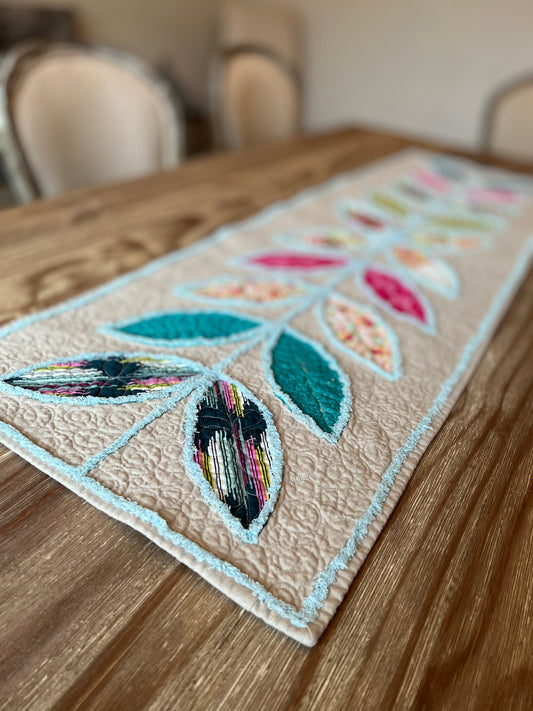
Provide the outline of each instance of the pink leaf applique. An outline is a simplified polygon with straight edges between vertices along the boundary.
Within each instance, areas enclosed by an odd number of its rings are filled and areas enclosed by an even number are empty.
[[[293,271],[301,270],[306,271],[341,268],[347,266],[348,262],[344,257],[299,251],[274,251],[272,252],[266,252],[248,258],[245,263],[250,266],[254,266],[269,269]]]
[[[362,278],[364,290],[380,305],[394,315],[402,317],[429,332],[433,332],[434,328],[433,316],[431,308],[420,292],[412,284],[407,285],[401,277],[389,271],[377,266],[370,266],[365,269]]]

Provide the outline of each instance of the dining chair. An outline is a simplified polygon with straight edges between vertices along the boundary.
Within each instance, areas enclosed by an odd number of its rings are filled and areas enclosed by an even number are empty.
[[[296,19],[287,8],[275,5],[231,2],[222,7],[219,15],[217,49],[211,68],[210,95],[216,143],[221,147],[233,149],[294,136],[299,132],[301,116],[301,85],[299,69],[299,40]]]
[[[503,158],[507,158],[529,163],[533,163],[533,75],[529,74],[507,83],[498,89],[489,100],[484,116],[482,132],[482,149],[488,154]]]
[[[56,195],[68,190],[95,184],[117,182],[174,167],[180,162],[183,133],[180,109],[166,84],[138,58],[110,48],[69,43],[32,43],[16,47],[5,56],[0,66],[0,145],[6,177],[17,199],[21,202]]]

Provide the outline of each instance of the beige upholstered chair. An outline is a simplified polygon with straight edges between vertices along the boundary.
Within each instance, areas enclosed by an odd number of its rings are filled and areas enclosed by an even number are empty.
[[[490,154],[523,162],[533,163],[533,76],[527,76],[506,85],[496,92],[489,102],[486,113],[483,131],[483,149]]]
[[[40,196],[53,196],[67,190],[99,183],[108,183],[128,179],[175,166],[179,162],[182,137],[180,112],[165,85],[140,61],[116,50],[72,44],[38,45],[33,44],[20,47],[6,56],[1,66],[2,92],[0,98],[0,147],[8,179],[19,201],[28,201]]]
[[[301,96],[299,73],[299,43],[296,23],[293,15],[285,8],[279,6],[236,2],[230,2],[222,8],[219,20],[217,54],[212,65],[211,88],[211,104],[214,121],[215,135],[218,145],[227,148],[236,148],[294,136],[300,130]]]

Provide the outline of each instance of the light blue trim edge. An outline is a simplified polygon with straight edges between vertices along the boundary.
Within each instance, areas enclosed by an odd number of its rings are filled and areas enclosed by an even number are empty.
[[[415,326],[430,335],[435,335],[436,331],[436,327],[434,311],[429,301],[411,279],[407,278],[404,272],[400,273],[392,270],[381,264],[371,262],[363,265],[361,269],[356,272],[356,282],[359,289],[372,303],[380,308],[393,317]],[[364,282],[363,273],[368,268],[382,272],[397,280],[400,280],[408,289],[412,291],[422,305],[427,315],[428,319],[426,324],[409,315],[395,310],[387,301],[380,299],[371,287]]]
[[[187,403],[184,416],[183,430],[185,435],[185,441],[183,451],[183,460],[188,473],[197,486],[209,507],[213,508],[222,518],[229,529],[246,543],[257,543],[259,534],[275,506],[281,485],[283,465],[283,458],[281,442],[272,415],[263,403],[242,384],[221,372],[212,371],[209,375],[205,376]],[[206,390],[215,380],[220,380],[234,384],[242,394],[257,405],[267,425],[267,436],[272,457],[271,476],[271,485],[268,490],[269,498],[257,517],[246,530],[230,512],[229,507],[220,500],[204,476],[201,468],[194,460],[195,449],[194,444],[194,438],[198,414],[197,409],[199,404],[204,397]]]
[[[278,599],[257,582],[229,562],[221,560],[181,534],[172,531],[162,517],[152,511],[113,493],[77,469],[50,454],[9,425],[0,422],[0,432],[34,456],[66,476],[68,480],[63,482],[67,487],[69,478],[79,485],[72,490],[79,494],[79,487],[87,489],[97,498],[119,511],[123,511],[152,526],[162,538],[180,547],[197,560],[226,575],[253,593],[259,601],[298,628],[304,628],[317,617],[330,587],[334,582],[338,571],[346,567],[367,534],[369,527],[382,510],[390,490],[407,457],[415,448],[423,435],[431,426],[431,422],[442,410],[453,390],[466,370],[476,350],[487,336],[506,302],[519,282],[526,275],[533,252],[533,239],[529,239],[520,253],[512,269],[479,326],[478,331],[466,345],[455,369],[442,386],[439,394],[428,412],[397,452],[384,474],[371,502],[365,513],[356,522],[349,539],[343,548],[316,579],[311,593],[305,600],[300,610]],[[169,398],[161,405],[167,405],[169,410],[173,398]]]
[[[254,316],[248,316],[248,320],[257,324],[255,326],[224,337],[207,338],[203,337],[172,339],[161,339],[131,334],[121,331],[122,327],[133,325],[144,320],[178,313],[177,311],[164,311],[148,312],[122,321],[104,324],[96,329],[99,333],[123,340],[140,343],[147,346],[170,348],[204,346],[214,346],[235,343],[252,338],[265,324],[264,320]],[[179,313],[195,314],[213,314],[223,316],[231,316],[243,320],[246,316],[241,313],[227,310],[220,312],[212,309],[194,310],[180,309]]]
[[[402,375],[402,361],[398,338],[395,332],[389,324],[373,309],[371,305],[357,302],[347,298],[338,293],[332,292],[331,296],[343,301],[350,306],[354,307],[364,313],[369,312],[374,320],[385,330],[388,336],[391,347],[393,358],[393,370],[390,374],[371,361],[361,356],[344,345],[335,335],[327,323],[324,315],[325,301],[316,306],[316,317],[325,334],[330,340],[332,344],[336,348],[388,380],[393,381],[399,379]]]
[[[309,621],[316,618],[330,587],[334,582],[338,571],[346,567],[357,551],[358,545],[364,540],[373,521],[382,511],[388,495],[402,467],[410,453],[415,449],[425,432],[429,430],[434,419],[443,409],[448,399],[464,374],[477,350],[490,333],[507,301],[512,295],[515,288],[528,271],[530,261],[533,255],[533,238],[530,237],[521,251],[513,267],[480,324],[477,332],[467,343],[453,372],[444,382],[431,407],[416,428],[412,430],[403,446],[398,449],[391,463],[385,472],[368,508],[355,524],[349,539],[343,548],[324,570],[316,578],[312,593],[305,599],[302,610]]]
[[[174,355],[140,352],[110,352],[86,353],[52,359],[28,366],[4,375],[0,376],[0,391],[10,395],[25,396],[42,402],[54,404],[83,406],[102,405],[114,405],[135,402],[141,402],[152,399],[164,399],[168,397],[181,387],[183,382],[167,387],[163,390],[154,391],[139,395],[122,396],[113,398],[108,398],[93,396],[57,396],[39,393],[19,386],[14,386],[4,381],[8,379],[20,376],[37,369],[46,367],[62,361],[84,359],[90,360],[99,358],[103,359],[116,356],[127,358],[153,358],[159,356],[161,360],[170,361],[180,365],[188,365],[199,374],[207,368],[200,363]]]
[[[295,329],[285,327],[276,330],[265,342],[262,351],[262,362],[264,374],[276,397],[281,400],[297,419],[304,423],[314,434],[332,443],[336,443],[340,437],[351,416],[352,403],[351,384],[349,379],[332,355],[327,352],[320,343],[314,341]],[[272,352],[281,334],[286,333],[312,347],[328,365],[333,370],[337,373],[342,387],[343,397],[339,412],[339,416],[331,433],[326,432],[320,428],[313,418],[303,412],[281,388],[275,379],[272,367]]]
[[[409,453],[415,448],[421,436],[429,427],[425,420],[431,421],[440,411],[467,367],[476,349],[488,334],[494,321],[520,279],[524,277],[533,251],[532,239],[525,246],[475,335],[467,345],[455,370],[445,382],[433,406],[399,451],[387,470],[367,512],[356,523],[348,543],[319,576],[311,594],[305,601],[300,613],[291,605],[278,599],[233,565],[217,558],[180,534],[171,531],[165,521],[154,512],[121,498],[91,479],[83,480],[86,486],[93,484],[92,490],[95,496],[120,511],[125,511],[152,525],[163,538],[181,547],[196,559],[219,571],[223,572],[254,594],[260,602],[290,621],[294,626],[302,628],[316,618],[329,587],[335,580],[337,571],[345,567],[366,534],[368,527],[381,510],[389,490]],[[308,203],[320,195],[328,194],[353,179],[375,171],[376,162],[362,168],[342,174],[321,185],[312,187],[287,200],[274,203],[253,217],[221,228],[209,237],[192,246],[153,261],[104,285],[49,309],[14,321],[0,329],[0,339],[37,322],[79,308],[136,280],[150,275],[167,266],[174,264],[223,240],[237,230],[259,227],[285,211]],[[44,450],[9,425],[0,422],[0,432],[34,456],[67,476],[67,481],[61,482],[68,486],[68,478],[75,478],[71,473],[73,468]],[[427,157],[435,154],[404,149],[381,161],[378,165],[385,165],[402,155]]]

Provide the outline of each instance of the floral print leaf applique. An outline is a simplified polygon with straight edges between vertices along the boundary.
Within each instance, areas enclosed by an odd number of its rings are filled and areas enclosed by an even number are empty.
[[[150,345],[156,345],[169,347],[203,345],[214,345],[237,341],[251,337],[262,324],[260,321],[227,312],[201,311],[177,311],[161,313],[150,314],[124,322],[110,325],[100,329],[105,333],[127,339],[137,341]]]
[[[265,371],[275,393],[297,417],[306,423],[316,433],[332,442],[337,441],[341,434],[348,419],[351,397],[348,379],[334,359],[317,343],[290,329],[286,329],[265,347]]]
[[[232,531],[248,543],[256,542],[258,534],[273,509],[281,480],[282,456],[279,438],[271,416],[265,406],[240,383],[221,379],[213,382],[194,396],[188,404],[185,421],[185,461],[188,471],[199,486],[205,499],[224,519]]]
[[[433,311],[429,303],[416,287],[404,278],[403,274],[393,272],[379,265],[370,265],[363,269],[359,276],[359,284],[364,293],[383,309],[394,316],[407,321],[421,328],[429,333],[434,333],[435,328]]]
[[[344,256],[328,254],[323,252],[299,251],[269,251],[253,255],[246,258],[241,263],[246,266],[270,270],[311,272],[311,271],[335,269],[341,268],[346,266],[348,262]]]
[[[399,266],[406,270],[410,277],[421,285],[439,293],[448,298],[456,298],[459,293],[459,280],[455,271],[446,262],[428,255],[422,250],[406,245],[394,245],[387,254],[387,258],[395,266]]]
[[[492,237],[488,235],[466,234],[454,234],[449,232],[433,230],[419,230],[409,234],[409,240],[415,248],[419,247],[426,250],[439,254],[466,254],[479,252],[490,248],[493,244]]]
[[[370,202],[356,199],[343,199],[337,206],[337,213],[340,219],[351,229],[369,238],[382,237],[390,228],[394,227],[394,221],[387,213]]]
[[[200,373],[203,366],[179,358],[142,354],[106,353],[83,355],[51,361],[21,370],[2,379],[2,382],[19,394],[25,394],[49,402],[71,403],[76,400],[78,404],[116,403],[163,397],[172,392],[184,381]]]
[[[309,227],[294,233],[278,234],[276,237],[276,241],[281,244],[303,248],[308,247],[316,249],[352,252],[360,252],[366,248],[367,244],[366,239],[350,230],[344,229],[340,227]]]
[[[275,306],[291,302],[307,294],[308,288],[304,283],[293,278],[273,277],[268,278],[246,275],[222,275],[200,282],[186,285],[177,289],[177,293],[181,296],[208,302],[227,302],[233,306]]]
[[[325,302],[322,314],[324,329],[326,333],[343,351],[381,375],[390,380],[395,380],[401,376],[401,358],[396,336],[392,330],[372,307],[354,302],[336,294],[332,294]]]

